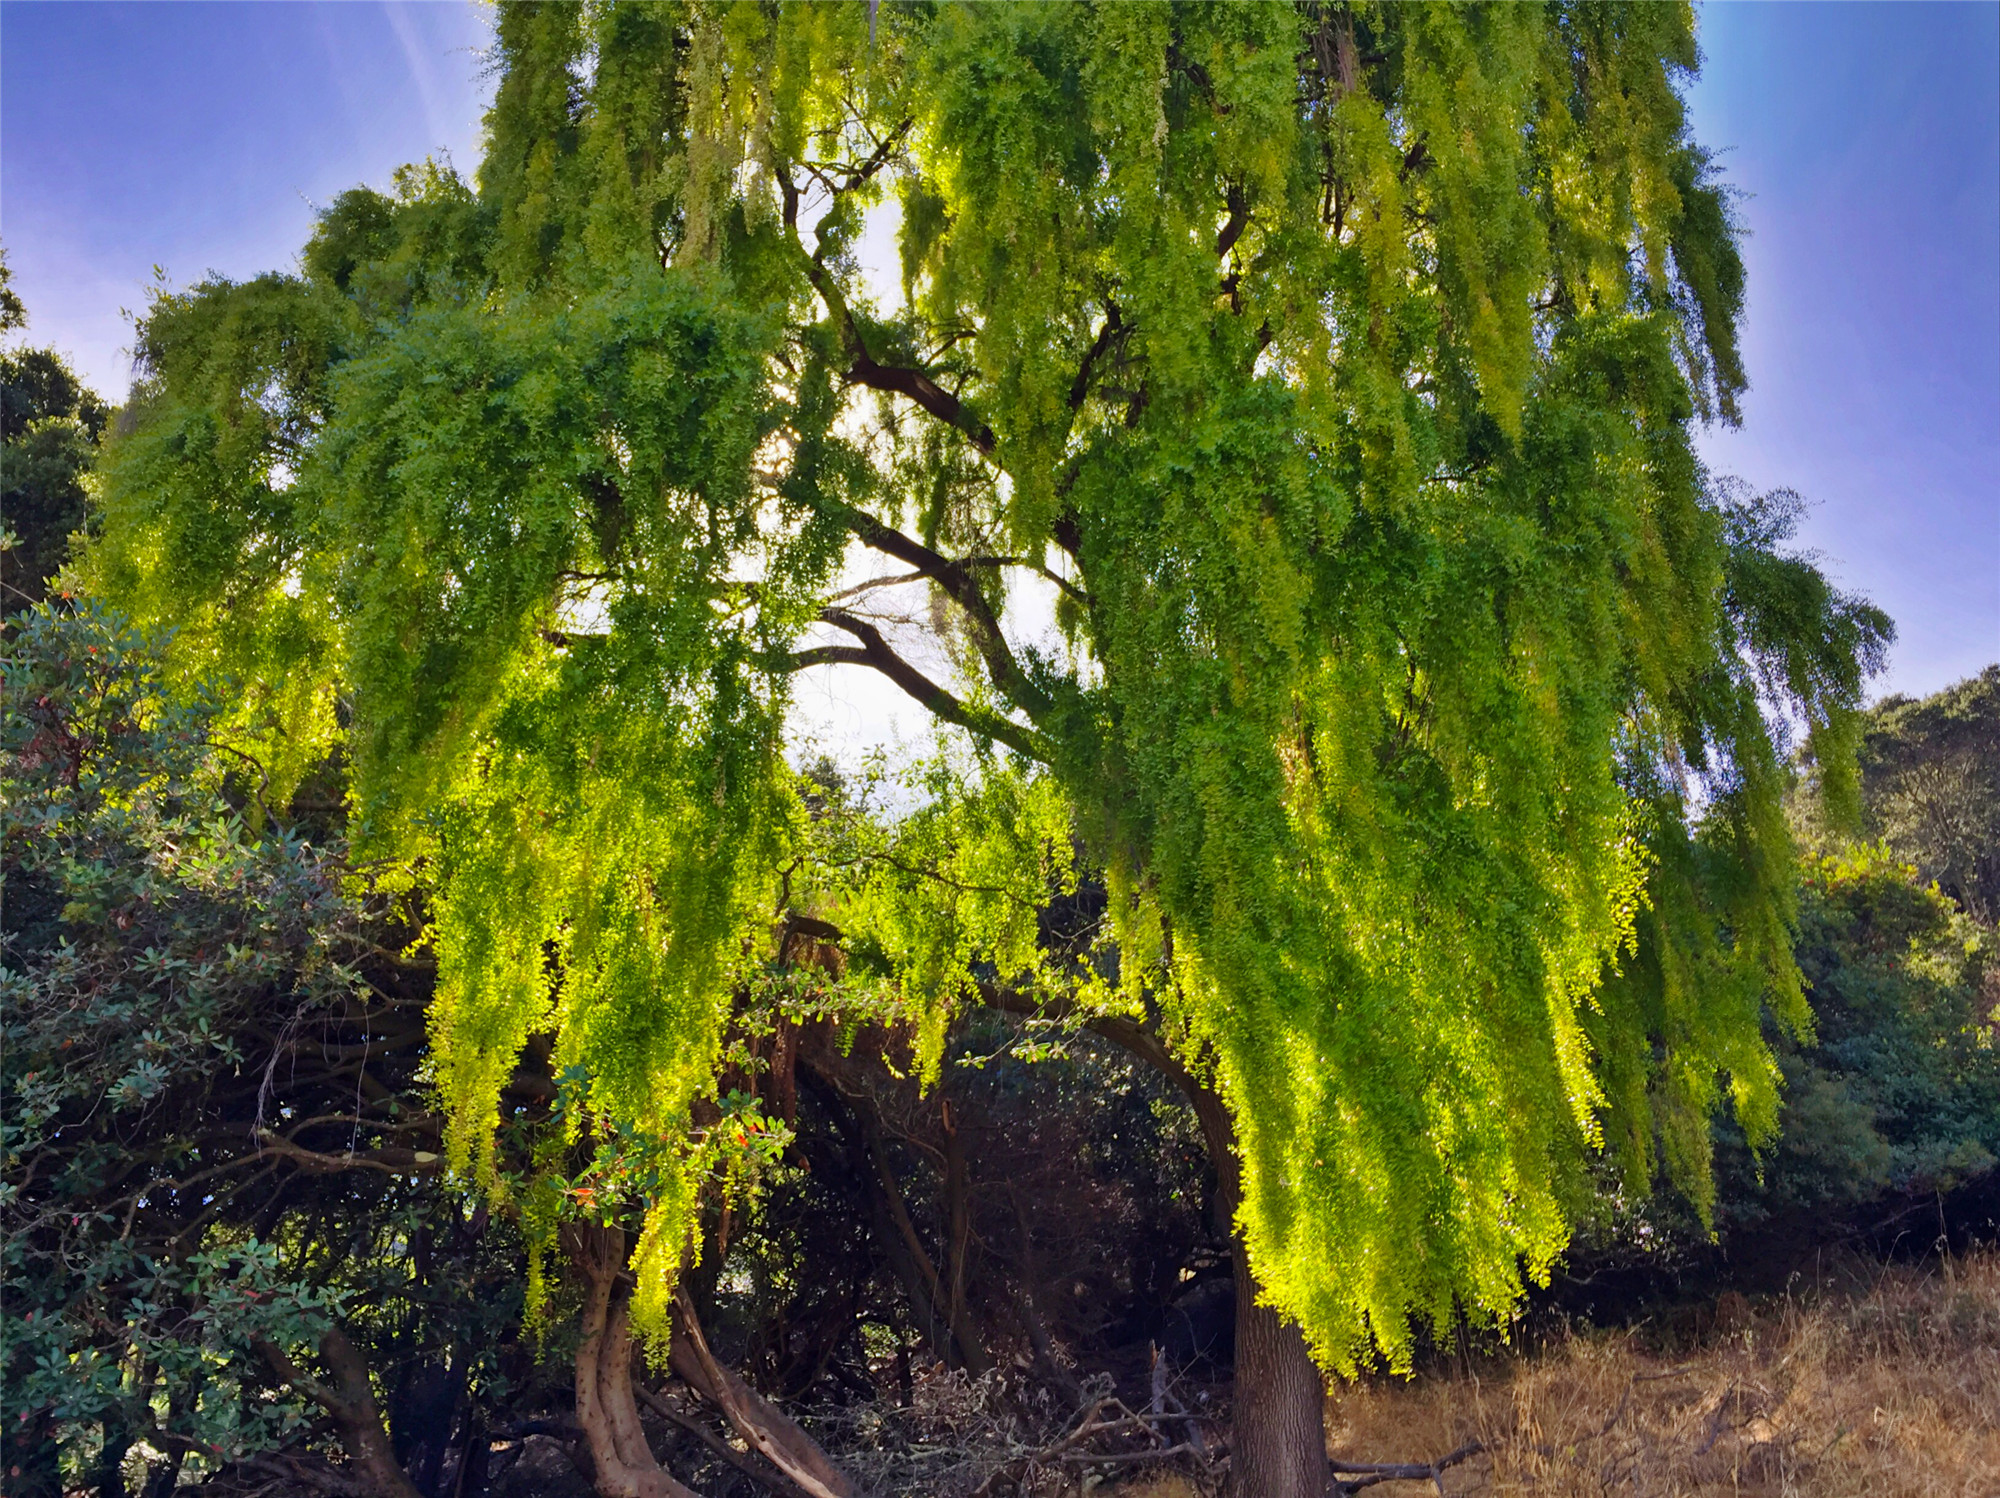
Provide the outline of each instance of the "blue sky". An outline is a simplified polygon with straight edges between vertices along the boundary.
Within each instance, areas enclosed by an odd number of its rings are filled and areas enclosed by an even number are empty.
[[[235,278],[293,266],[319,206],[358,182],[385,186],[395,166],[443,149],[469,174],[477,166],[481,116],[491,92],[482,51],[490,37],[490,11],[463,3],[104,3],[100,0],[5,0],[0,5],[0,229],[36,342],[62,347],[106,396],[122,396],[129,369],[130,326],[120,309],[142,309],[157,264],[176,286],[199,280],[212,269]]]
[[[1802,537],[1840,582],[1888,608],[1902,633],[1877,691],[1930,692],[2000,659],[2000,5],[1711,3],[1701,14],[1706,67],[1691,96],[1697,131],[1743,190],[1751,293],[1746,342],[1752,384],[1741,431],[1711,430],[1702,444],[1712,466],[1763,487],[1792,486],[1813,504]],[[107,396],[123,393],[131,334],[122,309],[142,307],[157,263],[172,284],[291,266],[318,206],[354,182],[385,184],[395,165],[444,149],[468,172],[477,164],[489,13],[466,3],[128,4],[7,0],[0,4],[0,231],[32,318],[31,338],[63,348]]]
[[[1842,585],[1871,597],[1897,620],[1901,637],[1878,689],[1928,693],[2000,659],[2000,4],[1707,4],[1702,11],[1703,74],[1691,96],[1698,137],[1726,150],[1724,171],[1743,190],[1750,303],[1744,350],[1752,383],[1741,429],[1711,431],[1702,445],[1712,467],[1762,487],[1792,486],[1814,505],[1803,536]]]

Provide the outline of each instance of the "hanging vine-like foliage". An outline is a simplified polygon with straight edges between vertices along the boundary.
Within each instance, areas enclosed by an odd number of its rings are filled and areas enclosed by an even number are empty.
[[[208,283],[158,299],[141,329],[142,382],[106,460],[89,580],[142,617],[175,623],[186,669],[229,669],[279,779],[344,746],[361,849],[429,883],[441,980],[433,1025],[457,1168],[486,1170],[500,1087],[529,1035],[552,1030],[596,1117],[690,1142],[736,987],[767,954],[781,907],[836,917],[922,1016],[926,1066],[973,978],[1068,987],[1087,1003],[1150,1006],[1232,1109],[1244,1168],[1241,1227],[1263,1288],[1329,1365],[1407,1352],[1410,1316],[1504,1312],[1565,1243],[1565,1193],[1600,1142],[1642,1186],[1660,1163],[1705,1202],[1708,1121],[1725,1091],[1753,1138],[1769,1131],[1778,1098],[1761,1016],[1809,1025],[1789,949],[1791,868],[1770,710],[1792,713],[1836,792],[1862,680],[1888,625],[1782,551],[1782,515],[1718,496],[1690,445],[1696,419],[1736,417],[1743,280],[1727,194],[1683,118],[1696,52],[1686,5],[849,4],[503,5],[487,151],[474,186],[429,167],[328,209],[295,277]],[[903,823],[830,846],[786,757],[791,682],[821,669],[879,672],[973,744],[942,758]],[[1072,849],[1114,892],[1101,951],[1062,971],[1036,945],[1036,908],[1074,877]],[[842,568],[872,550],[926,588],[948,671],[927,670]],[[660,1324],[697,1184],[668,1174],[642,1244],[640,1316]],[[894,225],[901,284],[858,249],[874,225]],[[1054,597],[1055,630],[1029,645],[1039,597]]]

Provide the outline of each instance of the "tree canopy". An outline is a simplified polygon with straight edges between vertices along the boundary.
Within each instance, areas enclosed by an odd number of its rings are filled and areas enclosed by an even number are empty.
[[[0,349],[0,522],[7,540],[0,547],[0,607],[9,613],[41,598],[45,579],[68,559],[70,534],[84,525],[86,502],[82,477],[109,416],[108,406],[79,380],[59,353],[47,348]],[[0,252],[0,335],[16,332],[27,325],[26,309],[13,291],[4,252]]]
[[[2000,667],[1989,667],[1978,675],[1919,701],[1895,695],[1879,703],[1866,715],[1860,758],[1873,805],[1868,826],[1973,915],[1992,924],[2000,915],[2000,778]]]
[[[1568,1195],[1599,1144],[1637,1185],[1661,1165],[1705,1203],[1711,1114],[1726,1095],[1754,1141],[1775,1121],[1777,1074],[1762,1016],[1803,1032],[1781,761],[1800,725],[1835,806],[1850,798],[1855,707],[1888,623],[1784,550],[1789,511],[1716,489],[1690,445],[1695,422],[1736,417],[1743,280],[1728,190],[1687,128],[1681,93],[1697,62],[1690,6],[856,4],[504,5],[486,153],[473,184],[434,164],[343,196],[324,214],[297,273],[162,294],[143,322],[129,423],[108,443],[87,580],[144,621],[174,624],[177,669],[241,681],[235,721],[280,787],[337,748],[350,766],[355,856],[426,888],[439,975],[432,1030],[455,1167],[486,1173],[502,1088],[529,1036],[550,1031],[591,1121],[666,1142],[639,1252],[635,1317],[661,1328],[708,1154],[695,1106],[711,1090],[728,1012],[790,913],[836,926],[916,1024],[931,1068],[951,1010],[990,990],[1149,1021],[1228,1104],[1242,1167],[1240,1227],[1264,1292],[1330,1365],[1408,1349],[1410,1317],[1502,1313],[1563,1247]],[[834,847],[788,752],[788,709],[802,671],[874,670],[924,705],[949,736],[908,818]],[[1109,891],[1094,939],[1065,951],[1039,939],[1042,907],[1084,878]],[[852,558],[874,552],[929,604],[900,624]],[[900,285],[864,263],[875,226],[893,225]]]

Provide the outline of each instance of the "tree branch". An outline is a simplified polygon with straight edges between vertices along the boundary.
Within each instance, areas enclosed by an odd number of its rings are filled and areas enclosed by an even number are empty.
[[[859,1488],[796,1423],[713,1356],[691,1302],[682,1286],[675,1291],[676,1323],[669,1356],[674,1371],[698,1394],[714,1403],[737,1432],[754,1450],[812,1498],[864,1498]]]
[[[1006,640],[994,610],[979,586],[972,566],[947,557],[857,508],[836,504],[834,512],[856,538],[868,546],[905,563],[933,581],[958,604],[970,623],[973,640],[995,688],[1032,718],[1037,718],[1053,706],[1045,693],[1023,671]]]
[[[1227,189],[1226,200],[1229,216],[1217,235],[1215,253],[1218,258],[1227,255],[1239,239],[1249,221],[1247,198],[1241,186],[1233,184]]]
[[[864,665],[886,676],[938,718],[1005,745],[1028,758],[1049,764],[1052,752],[1040,735],[999,715],[971,707],[915,669],[895,652],[874,626],[842,609],[830,607],[822,612],[822,620],[849,633],[862,643],[858,646],[816,646],[791,654],[788,669],[797,670],[825,664]]]
[[[1225,1222],[1233,1221],[1241,1190],[1240,1163],[1236,1154],[1233,1122],[1220,1095],[1189,1068],[1150,1025],[1123,1015],[1093,1015],[1083,1018],[1083,1026],[1159,1070],[1179,1087],[1194,1109],[1219,1180],[1219,1214]],[[1066,1005],[1048,1005],[986,979],[977,984],[982,1001],[992,1008],[1025,1017],[1067,1018],[1074,1012]]]
[[[258,1129],[256,1136],[260,1149],[292,1160],[313,1173],[332,1173],[355,1169],[368,1169],[396,1175],[429,1174],[441,1171],[446,1163],[440,1154],[397,1147],[391,1147],[363,1152],[345,1151],[338,1154],[326,1154],[310,1150],[269,1129]]]
[[[1079,603],[1089,605],[1089,596],[1074,583],[1041,564],[1024,557],[979,555],[956,559],[950,565],[969,570],[989,570],[1012,567],[1028,570],[1052,583]],[[839,591],[831,596],[832,601],[855,597],[870,591],[932,579],[932,572],[919,570],[888,577],[869,579]]]
[[[638,1401],[657,1414],[693,1436],[713,1455],[762,1486],[784,1498],[811,1498],[806,1492],[753,1453],[740,1452],[719,1437],[704,1424],[681,1411],[669,1401],[642,1384],[635,1383],[633,1391]]]
[[[373,1392],[366,1361],[339,1327],[330,1324],[320,1340],[320,1355],[334,1381],[330,1386],[306,1376],[277,1344],[259,1336],[252,1343],[280,1379],[322,1406],[334,1422],[344,1446],[367,1491],[379,1498],[421,1498],[396,1459]]]
[[[1106,319],[1080,365],[1069,394],[1068,405],[1073,414],[1079,411],[1088,393],[1090,380],[1096,361],[1104,355],[1125,328],[1117,305],[1106,298]]]
[[[991,428],[970,412],[957,396],[941,387],[923,370],[878,364],[864,347],[857,331],[847,340],[851,361],[846,377],[850,383],[904,396],[932,415],[963,433],[982,456],[991,457],[997,444]]]
[[[883,365],[874,358],[841,291],[819,255],[807,253],[796,232],[797,190],[781,172],[787,227],[792,230],[792,242],[807,278],[830,313],[850,362],[845,378],[851,383],[905,396],[921,408],[962,433],[982,456],[992,457],[997,441],[990,427],[969,411],[957,396],[942,387],[923,370]]]
[[[1395,1481],[1430,1481],[1443,1493],[1442,1473],[1449,1468],[1485,1451],[1484,1443],[1473,1441],[1432,1463],[1358,1463],[1335,1458],[1328,1464],[1336,1476],[1332,1491],[1343,1498],[1380,1483]],[[1348,1481],[1337,1474],[1356,1473],[1355,1480]]]

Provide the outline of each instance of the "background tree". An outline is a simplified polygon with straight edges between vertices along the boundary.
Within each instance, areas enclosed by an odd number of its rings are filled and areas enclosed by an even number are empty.
[[[1791,950],[1793,872],[1768,700],[1797,715],[1836,794],[1862,681],[1888,625],[1786,552],[1772,513],[1713,493],[1689,442],[1695,419],[1736,414],[1742,277],[1725,190],[1686,128],[1680,92],[1697,61],[1689,7],[885,6],[503,7],[497,92],[476,189],[433,167],[339,199],[305,251],[304,273],[162,295],[143,324],[131,429],[110,444],[92,579],[144,619],[175,622],[178,670],[226,669],[245,685],[233,716],[283,789],[338,741],[351,766],[357,853],[425,880],[439,976],[431,1026],[452,1166],[493,1188],[501,1093],[531,1037],[548,1031],[593,1137],[655,1140],[629,1316],[663,1332],[712,1161],[704,1118],[736,996],[795,915],[838,937],[915,1026],[917,1075],[935,1076],[954,1010],[978,997],[1091,1027],[1172,1076],[1199,1116],[1239,1251],[1234,1479],[1249,1493],[1321,1490],[1320,1363],[1409,1358],[1411,1320],[1501,1316],[1559,1254],[1586,1162],[1601,1143],[1636,1189],[1661,1165],[1707,1210],[1710,1116],[1726,1094],[1753,1143],[1773,1127],[1779,1075],[1762,1024],[1809,1025]],[[784,750],[792,679],[822,666],[881,673],[960,737],[901,823],[830,852]],[[1090,881],[1107,893],[1102,921],[1069,949],[1042,941],[1040,910]],[[855,252],[871,211],[895,210],[902,293],[873,292]],[[871,553],[896,574],[842,572]]]
[[[1803,1210],[1847,1232],[1870,1232],[1905,1216],[1915,1202],[1952,1231],[1950,1198],[1965,1195],[1968,1216],[2000,1153],[2000,969],[1996,969],[1992,895],[2000,826],[1990,764],[2000,745],[2000,669],[1992,669],[1923,699],[1886,697],[1862,718],[1860,840],[1828,831],[1826,811],[1811,779],[1802,782],[1793,807],[1811,855],[1802,867],[1799,959],[1814,1001],[1816,1044],[1778,1046],[1788,1082],[1784,1133],[1761,1179],[1745,1159],[1735,1166],[1724,1216],[1768,1235],[1791,1227]]]
[[[422,1424],[401,1406],[412,1376],[456,1355],[456,1378],[494,1374],[492,1346],[518,1293],[519,1260],[465,1232],[462,1202],[423,1185],[437,1169],[437,1123],[413,1090],[429,986],[377,959],[374,940],[394,927],[348,898],[337,848],[242,813],[258,777],[210,735],[214,706],[164,692],[157,648],[91,605],[19,615],[0,661],[8,710],[0,747],[6,931],[0,982],[0,1150],[4,1150],[4,1307],[0,1313],[9,1394],[8,1493],[63,1492],[62,1449],[70,1449],[69,1486],[122,1495],[127,1454],[140,1442],[157,1456],[146,1491],[169,1492],[184,1469],[207,1472],[316,1435],[346,1447],[358,1480],[375,1493],[413,1492],[397,1461]],[[392,1355],[399,1448],[394,1455],[369,1383],[368,1353]],[[452,1347],[488,1341],[471,1363]],[[499,1319],[481,1309],[498,1291]]]
[[[0,607],[10,613],[41,598],[48,580],[68,559],[70,535],[84,526],[86,505],[81,479],[107,423],[110,408],[84,386],[54,349],[0,348],[0,527],[11,538],[0,551]],[[0,335],[14,333],[27,324],[26,309],[11,288],[4,255],[0,253]]]
[[[1862,742],[1863,774],[1869,794],[1869,827],[1969,914],[1991,927],[2000,916],[2000,778],[2000,667],[1990,667],[1978,676],[1921,700],[1893,696],[1877,704],[1867,715]]]

